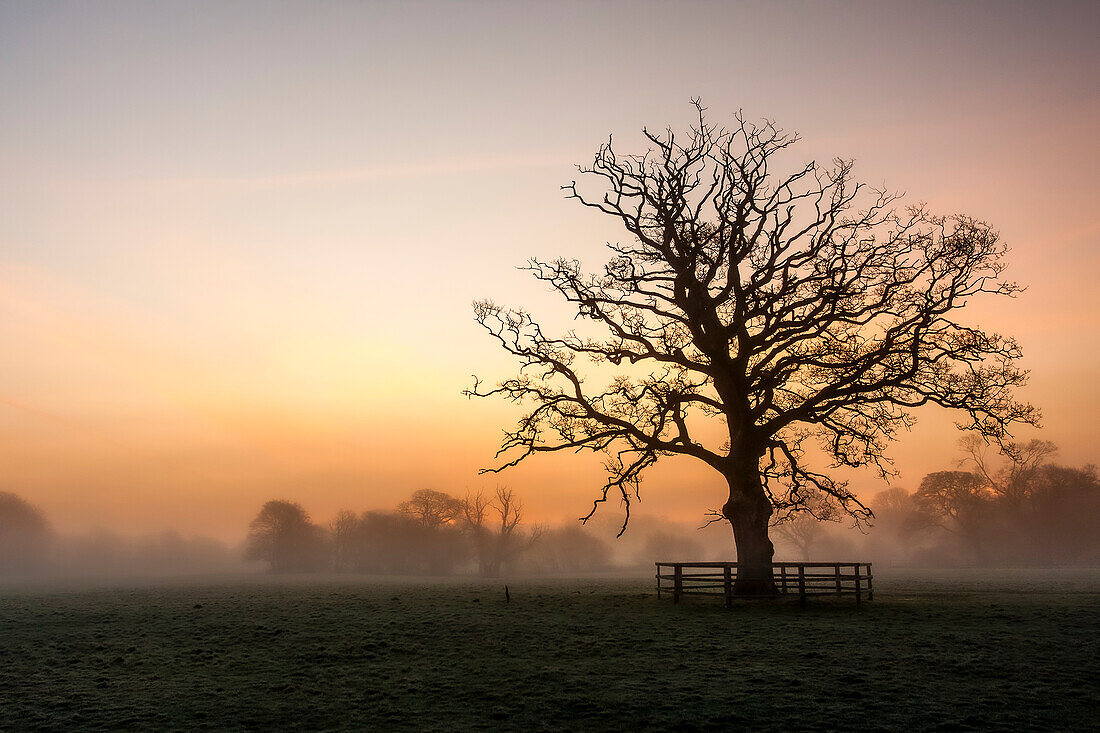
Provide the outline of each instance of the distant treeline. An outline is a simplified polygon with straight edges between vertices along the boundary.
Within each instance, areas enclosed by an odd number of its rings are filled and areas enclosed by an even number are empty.
[[[1047,462],[1056,451],[1054,444],[1037,440],[1011,447],[1006,459],[995,467],[984,453],[981,441],[963,441],[967,456],[957,469],[927,474],[914,493],[895,489],[878,494],[871,506],[877,518],[869,536],[869,550],[915,564],[1007,566],[1048,565],[1100,565],[1100,480],[1095,466],[1069,467]]]
[[[876,517],[871,524],[855,527],[843,523],[841,514],[825,500],[811,504],[814,511],[772,527],[777,560],[870,561],[888,565],[935,566],[989,566],[1100,565],[1100,483],[1095,466],[1073,468],[1049,462],[1057,448],[1045,440],[1007,446],[1003,456],[993,460],[980,440],[963,440],[964,458],[952,469],[927,474],[913,493],[897,487],[876,493],[868,503]],[[276,572],[334,570],[342,572],[410,574],[477,573],[488,576],[508,573],[566,573],[651,566],[655,560],[735,560],[729,527],[719,522],[704,529],[643,517],[633,520],[625,536],[615,540],[616,518],[556,529],[522,524],[522,506],[511,489],[499,489],[493,497],[478,495],[462,499],[424,488],[392,511],[342,512],[326,526],[315,525],[300,505],[281,501],[268,502],[253,522],[247,545],[248,558],[265,561]]]
[[[342,511],[325,524],[316,523],[297,503],[277,500],[266,502],[251,523],[243,550],[215,540],[169,532],[135,538],[104,532],[65,536],[55,534],[42,513],[17,495],[0,491],[0,575],[180,574],[242,571],[260,564],[274,572],[326,572],[415,575],[478,574],[489,578],[503,574],[568,574],[652,566],[653,561],[735,560],[729,526],[719,522],[702,529],[642,515],[632,519],[625,536],[615,539],[622,518],[601,514],[588,523],[552,527],[524,522],[522,501],[513,490],[502,486],[492,494],[472,494],[462,498],[423,488],[389,511]],[[963,441],[963,460],[948,469],[926,475],[914,492],[895,487],[878,493],[867,503],[876,516],[871,525],[853,529],[826,500],[811,504],[814,513],[772,527],[777,560],[866,561],[889,565],[936,566],[985,566],[1100,565],[1100,479],[1094,466],[1066,467],[1050,462],[1056,446],[1043,440],[1009,446],[1002,457],[991,458],[981,440]]]
[[[985,444],[977,436],[961,441],[964,457],[951,469],[927,474],[913,493],[897,487],[877,493],[869,503],[875,517],[872,524],[855,533],[805,515],[775,528],[773,534],[800,558],[829,560],[842,555],[897,565],[934,566],[987,566],[1100,565],[1100,480],[1095,466],[1065,467],[1048,461],[1058,451],[1053,443],[1037,440],[1007,447],[1003,456],[991,457]],[[827,506],[822,513],[826,519],[833,518]]]
[[[244,569],[239,549],[207,537],[185,537],[174,530],[141,537],[128,537],[102,530],[86,534],[60,535],[54,532],[43,513],[20,497],[10,492],[0,492],[0,576],[54,575],[75,576],[130,574],[152,575],[229,572]]]
[[[524,524],[522,502],[512,489],[500,486],[491,497],[481,493],[461,499],[433,489],[420,489],[393,511],[340,512],[325,526],[314,523],[300,504],[279,500],[266,502],[250,525],[246,547],[246,559],[266,562],[273,572],[328,571],[412,575],[445,575],[468,571],[492,578],[503,573],[569,573],[598,571],[612,566],[609,543],[578,526],[556,529]]]

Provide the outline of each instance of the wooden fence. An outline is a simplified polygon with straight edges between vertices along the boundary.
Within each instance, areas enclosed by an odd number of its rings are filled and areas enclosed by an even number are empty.
[[[865,594],[868,600],[874,599],[871,563],[835,563],[777,562],[772,564],[775,582],[780,594],[798,594],[800,603],[805,604],[809,595],[854,595],[858,605]],[[656,562],[656,575],[658,599],[663,593],[671,594],[675,603],[684,595],[724,595],[727,607],[731,605],[738,564],[734,562],[694,562],[678,563]]]

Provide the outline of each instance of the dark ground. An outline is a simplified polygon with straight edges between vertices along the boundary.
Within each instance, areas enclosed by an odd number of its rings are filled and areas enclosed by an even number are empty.
[[[447,582],[432,584],[352,578],[198,580],[107,589],[0,586],[0,730],[248,730],[301,729],[448,730],[452,729],[577,730],[1095,730],[1100,727],[1100,575],[1093,571],[878,573],[875,601],[857,607],[852,600],[813,600],[805,610],[791,600],[741,602],[728,612],[719,599],[657,600],[650,580],[511,580],[512,603],[505,604],[502,583]]]

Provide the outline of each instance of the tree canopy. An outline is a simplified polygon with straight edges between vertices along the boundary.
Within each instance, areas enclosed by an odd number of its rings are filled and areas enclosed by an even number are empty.
[[[267,501],[250,524],[245,553],[246,559],[267,561],[273,572],[298,572],[318,569],[323,563],[323,530],[311,521],[307,512],[297,503],[280,500]]]
[[[1021,288],[1002,278],[1006,248],[991,225],[963,215],[938,216],[919,206],[900,207],[897,195],[854,181],[852,161],[837,159],[825,167],[812,162],[780,174],[778,165],[798,136],[737,116],[729,129],[713,126],[697,103],[698,121],[685,133],[643,131],[650,147],[639,155],[620,155],[609,140],[581,172],[594,190],[573,182],[563,188],[569,197],[619,222],[628,239],[608,244],[612,257],[599,273],[587,274],[575,259],[531,259],[524,268],[571,303],[578,318],[599,326],[604,335],[548,334],[530,313],[484,300],[474,304],[476,320],[520,363],[520,374],[488,389],[476,380],[468,395],[498,395],[532,407],[504,437],[495,472],[542,452],[591,450],[605,454],[608,477],[592,509],[615,491],[628,509],[645,471],[663,456],[682,455],[701,460],[725,476],[731,492],[720,514],[732,523],[740,559],[761,568],[773,555],[766,529],[775,511],[780,518],[806,510],[823,493],[857,518],[870,514],[844,483],[828,475],[827,468],[872,466],[885,476],[892,471],[885,446],[913,421],[913,409],[929,403],[960,411],[960,426],[1001,442],[1014,422],[1035,423],[1037,411],[1012,397],[1027,375],[1014,364],[1021,352],[1014,339],[963,323],[957,313],[979,295],[1012,296]],[[619,367],[620,373],[603,387],[586,382],[586,364]],[[813,440],[830,459],[825,470],[813,466],[806,451]]]

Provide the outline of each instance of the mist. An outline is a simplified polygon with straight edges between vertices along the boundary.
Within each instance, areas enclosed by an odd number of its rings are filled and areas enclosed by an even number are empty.
[[[625,516],[610,510],[597,513],[587,521],[530,522],[520,493],[501,485],[494,493],[460,496],[421,488],[393,507],[341,510],[332,516],[316,518],[297,502],[275,499],[265,502],[233,543],[206,536],[187,527],[150,534],[100,530],[80,533],[55,532],[46,514],[12,492],[0,492],[0,579],[22,581],[80,579],[85,583],[131,577],[237,576],[310,573],[379,576],[512,578],[595,574],[645,577],[655,562],[736,561],[729,524],[701,517],[694,523],[640,514],[624,525]],[[1100,482],[1095,466],[1068,467],[1049,460],[1057,453],[1054,444],[1033,440],[1012,458],[987,455],[980,445],[964,441],[951,469],[928,474],[913,491],[898,486],[875,492],[866,503],[874,518],[858,524],[836,512],[819,511],[776,522],[772,529],[777,561],[869,561],[881,568],[1021,568],[1100,565]]]
[[[244,560],[240,548],[213,538],[190,532],[164,531],[151,534],[130,534],[104,529],[78,533],[63,533],[55,531],[43,513],[12,492],[0,492],[0,580],[28,583],[47,580],[76,582],[82,585],[113,582],[121,578],[164,578],[242,573],[251,569]]]

